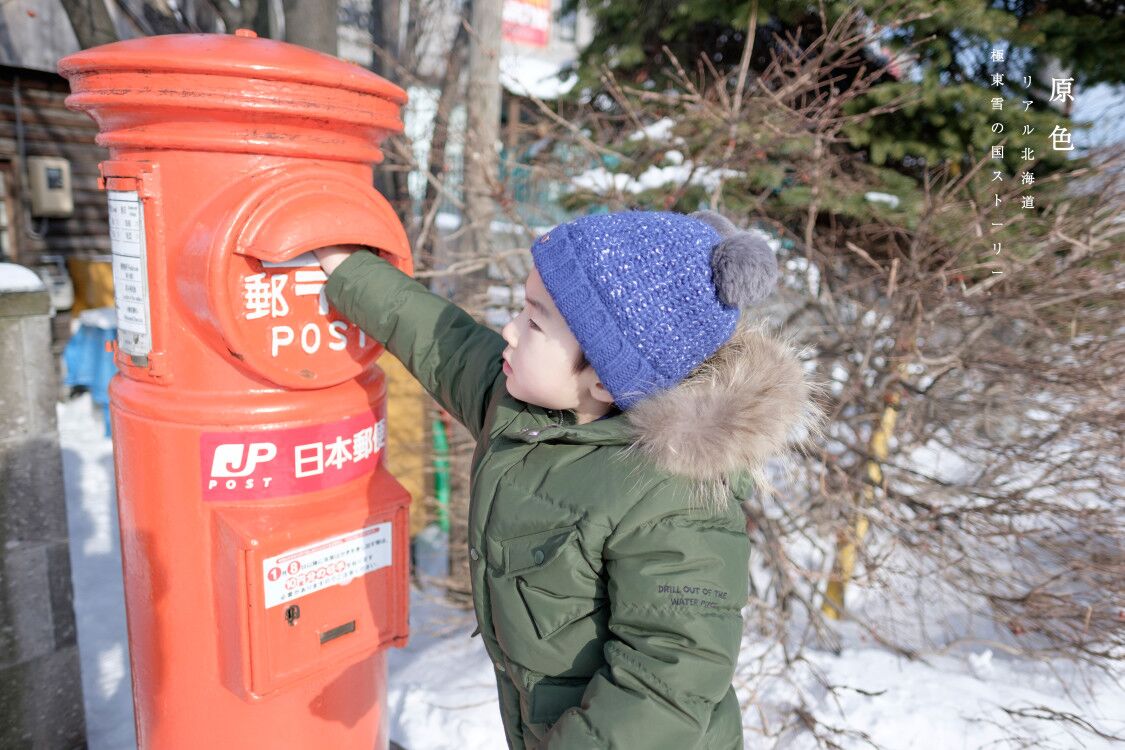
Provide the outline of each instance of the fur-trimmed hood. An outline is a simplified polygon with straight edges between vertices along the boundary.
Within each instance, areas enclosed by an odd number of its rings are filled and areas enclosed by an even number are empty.
[[[763,324],[740,323],[732,337],[680,383],[638,403],[625,413],[637,436],[626,452],[640,452],[665,471],[690,477],[702,483],[701,503],[709,508],[723,499],[730,480],[741,473],[749,476],[757,486],[769,487],[764,468],[768,459],[777,458],[787,469],[793,447],[821,433],[825,411],[819,399],[824,387],[808,379],[793,341],[770,334]]]

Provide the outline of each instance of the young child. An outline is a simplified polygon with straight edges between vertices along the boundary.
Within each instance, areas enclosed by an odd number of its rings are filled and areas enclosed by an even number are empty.
[[[760,479],[765,459],[785,446],[790,429],[810,422],[815,409],[800,363],[790,345],[740,321],[741,312],[770,293],[778,276],[777,262],[761,234],[738,230],[719,214],[631,211],[582,217],[553,229],[534,242],[523,310],[498,334],[370,251],[327,248],[316,251],[328,275],[327,296],[336,309],[384,345],[478,441],[472,463],[468,534],[473,600],[480,633],[495,670],[508,748],[555,750],[618,748],[727,750],[744,747],[740,708],[732,685],[748,593],[749,540],[740,501]]]

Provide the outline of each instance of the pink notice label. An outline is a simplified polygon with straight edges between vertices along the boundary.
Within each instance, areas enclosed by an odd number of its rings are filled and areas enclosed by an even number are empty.
[[[290,429],[202,433],[200,442],[202,499],[206,501],[231,501],[263,499],[311,492],[343,484],[375,469],[385,442],[386,422],[368,411],[342,420]]]

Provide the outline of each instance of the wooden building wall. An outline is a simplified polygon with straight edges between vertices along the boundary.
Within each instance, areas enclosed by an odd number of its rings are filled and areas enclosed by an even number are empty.
[[[86,114],[66,109],[64,101],[69,92],[68,83],[61,76],[24,69],[0,68],[0,162],[4,171],[12,252],[15,262],[30,266],[36,265],[43,255],[105,255],[109,253],[108,222],[106,197],[97,187],[98,163],[108,156],[108,151],[96,145],[97,126]],[[54,156],[66,158],[70,163],[75,211],[70,218],[39,219],[30,216],[30,198],[26,191],[26,175],[21,167],[24,159],[31,156]],[[22,126],[23,154],[19,150],[19,122]],[[33,236],[42,230],[42,238]]]

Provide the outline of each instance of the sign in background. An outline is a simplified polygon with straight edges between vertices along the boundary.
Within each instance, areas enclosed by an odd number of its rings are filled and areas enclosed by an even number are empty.
[[[502,12],[502,38],[507,41],[531,46],[544,47],[549,46],[551,5],[550,0],[505,0]]]

